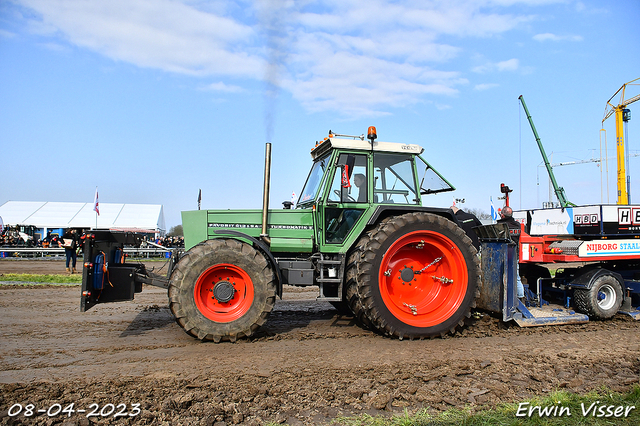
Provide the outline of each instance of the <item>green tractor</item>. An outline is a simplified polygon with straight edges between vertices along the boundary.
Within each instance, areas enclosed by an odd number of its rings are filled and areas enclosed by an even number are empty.
[[[199,210],[182,212],[186,252],[175,256],[166,279],[151,278],[138,265],[124,289],[116,296],[102,295],[110,286],[96,285],[93,261],[84,271],[82,309],[86,310],[97,302],[131,299],[143,282],[167,287],[170,308],[178,323],[189,334],[202,340],[233,341],[252,334],[266,321],[285,285],[319,287],[318,299],[330,302],[341,311],[352,313],[361,324],[384,335],[403,339],[430,338],[455,332],[469,317],[479,293],[480,265],[476,250],[458,223],[451,209],[425,207],[424,195],[455,190],[421,155],[424,148],[413,144],[378,142],[375,128],[370,126],[367,137],[330,134],[311,150],[313,165],[295,207],[286,201],[284,209],[268,210],[270,144],[267,145],[263,210]],[[120,250],[124,239],[94,235],[85,248],[90,257],[99,251],[113,262],[114,250]]]

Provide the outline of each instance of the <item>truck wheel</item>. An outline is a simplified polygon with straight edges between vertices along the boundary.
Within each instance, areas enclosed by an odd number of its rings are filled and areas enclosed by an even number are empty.
[[[590,289],[574,289],[574,302],[576,310],[584,313],[591,317],[598,319],[607,319],[613,317],[618,311],[622,304],[623,294],[622,288],[618,280],[613,275],[600,275],[595,281]]]
[[[187,333],[204,341],[211,340],[218,342],[226,340],[233,342],[244,336],[249,336],[264,323],[275,302],[275,277],[272,269],[263,255],[251,245],[232,239],[213,239],[199,244],[188,251],[181,259],[171,275],[169,287],[169,298],[170,308],[178,323]]]
[[[357,304],[374,327],[385,334],[400,338],[430,338],[455,332],[458,327],[464,325],[465,318],[469,318],[479,292],[480,266],[476,251],[466,233],[454,223],[442,217],[430,213],[414,212],[391,218],[382,222],[374,229],[362,237],[358,245],[362,250],[356,276],[358,299]]]

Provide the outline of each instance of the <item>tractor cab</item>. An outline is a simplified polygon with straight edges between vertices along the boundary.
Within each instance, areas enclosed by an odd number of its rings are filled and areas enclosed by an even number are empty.
[[[421,195],[450,191],[456,189],[426,161],[420,155],[425,150],[419,145],[375,141],[377,137],[375,127],[370,127],[366,141],[364,135],[356,136],[340,135],[329,132],[329,136],[315,146],[311,153],[314,162],[295,209],[314,209],[318,214],[317,223],[322,224],[319,230],[318,243],[331,251],[337,247],[349,246],[360,233],[350,231],[361,228],[359,224],[368,222],[374,214],[387,210],[410,210],[423,205]]]

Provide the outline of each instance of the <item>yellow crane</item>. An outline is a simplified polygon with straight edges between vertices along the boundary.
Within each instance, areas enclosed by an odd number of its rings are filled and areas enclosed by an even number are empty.
[[[640,95],[625,99],[627,86],[638,86],[640,83],[636,83],[640,78],[638,78],[623,85],[607,102],[605,109],[605,114],[601,124],[604,131],[604,121],[615,113],[617,152],[617,184],[618,194],[617,205],[630,204],[630,179],[627,175],[628,168],[626,163],[628,156],[625,150],[624,124],[630,120],[630,111],[627,106],[640,99]],[[612,99],[620,94],[619,100],[617,105],[612,104]]]

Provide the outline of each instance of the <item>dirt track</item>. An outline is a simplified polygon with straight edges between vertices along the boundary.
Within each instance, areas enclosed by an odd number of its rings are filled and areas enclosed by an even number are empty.
[[[433,411],[455,407],[480,407],[519,400],[561,389],[582,392],[605,385],[621,392],[640,382],[640,323],[619,315],[610,321],[568,326],[522,329],[504,324],[486,314],[455,337],[425,341],[393,341],[357,327],[349,317],[339,316],[329,303],[315,302],[316,291],[286,287],[284,300],[278,302],[267,323],[254,338],[233,344],[200,343],[183,332],[168,312],[166,291],[148,286],[133,302],[97,306],[85,314],[79,312],[79,286],[26,288],[0,286],[0,390],[0,424],[90,424],[85,415],[97,405],[98,411],[113,404],[132,414],[139,403],[141,412],[133,417],[90,417],[91,422],[106,424],[169,424],[173,425],[260,424],[271,421],[293,425],[325,423],[340,415],[388,415],[427,407]],[[90,410],[67,419],[63,414],[9,417],[6,410],[18,403],[24,407],[30,403],[37,409],[57,411],[55,404]],[[64,271],[64,265],[58,262],[12,261],[0,260],[0,273],[13,272],[12,267],[26,272]]]

